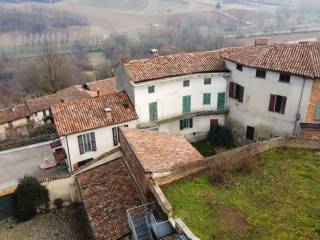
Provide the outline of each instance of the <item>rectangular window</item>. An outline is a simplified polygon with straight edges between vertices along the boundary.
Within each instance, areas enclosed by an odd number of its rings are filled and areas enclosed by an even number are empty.
[[[291,75],[289,74],[282,74],[281,72],[279,79],[280,82],[289,83],[290,81]]]
[[[242,72],[243,70],[243,65],[239,64],[237,64],[236,67],[236,69]]]
[[[183,83],[183,87],[189,87],[190,85],[190,80],[184,80]]]
[[[284,115],[286,106],[287,99],[288,98],[283,96],[277,95],[270,94],[269,107],[269,111],[273,112],[277,112]]]
[[[12,129],[13,128],[13,124],[11,120],[9,123],[8,121],[9,128]]]
[[[119,142],[119,137],[118,139],[119,133],[119,129],[117,127],[113,127],[112,129],[113,143],[114,146],[117,146]]]
[[[230,82],[229,87],[229,97],[232,98],[236,99],[240,102],[243,102],[244,91],[244,87],[243,87],[240,85],[233,82]]]
[[[256,70],[256,77],[259,78],[264,78],[265,80],[266,76],[266,71],[264,70]]]
[[[180,120],[180,130],[188,129],[193,127],[193,118],[186,118],[188,119],[184,119]]]
[[[190,113],[191,111],[191,96],[189,95],[187,96],[183,96],[183,111],[184,115],[186,113]]]
[[[218,93],[217,109],[220,110],[225,108],[225,92],[220,92],[222,93]]]
[[[157,106],[157,102],[152,102],[154,103],[149,103],[149,119],[152,123],[152,121],[157,121],[158,119]]]
[[[317,103],[315,111],[314,119],[316,120],[320,120],[320,103]]]
[[[211,93],[204,93],[203,96],[203,105],[210,105],[211,103]]]
[[[81,135],[78,136],[78,141],[80,154],[84,154],[86,152],[95,151],[97,150],[96,147],[95,133],[93,132],[91,133],[89,133]]]
[[[206,85],[210,85],[211,83],[211,78],[204,78],[204,84]]]
[[[149,95],[150,93],[154,93],[155,91],[155,86],[150,86],[149,85],[148,90]]]

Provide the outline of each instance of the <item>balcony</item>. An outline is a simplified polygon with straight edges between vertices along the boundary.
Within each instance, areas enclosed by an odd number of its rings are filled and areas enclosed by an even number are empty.
[[[215,115],[228,114],[229,112],[228,108],[226,107],[224,108],[215,110],[211,110],[195,111],[191,113],[186,114],[182,114],[170,116],[168,116],[159,120],[152,122],[137,123],[137,128],[143,129],[155,127],[161,125],[172,122],[187,118],[189,118],[201,116]]]

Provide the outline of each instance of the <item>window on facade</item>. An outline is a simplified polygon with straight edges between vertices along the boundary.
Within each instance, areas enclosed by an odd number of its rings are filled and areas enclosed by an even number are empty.
[[[287,97],[282,96],[278,95],[272,95],[274,94],[270,95],[269,107],[269,111],[273,112],[277,112],[282,114],[286,113],[285,112]]]
[[[43,110],[43,116],[46,117],[46,110]]]
[[[35,117],[39,116],[38,115],[37,111],[35,114],[34,112]]]
[[[320,120],[320,103],[317,103],[315,111],[314,119],[316,120]]]
[[[96,151],[97,150],[96,147],[95,133],[93,132],[91,133],[89,133],[81,135],[78,136],[78,142],[79,146],[80,154],[84,154],[84,153],[92,151]]]
[[[149,119],[152,123],[152,121],[157,121],[158,119],[157,104],[157,102],[152,102],[154,103],[149,103]]]
[[[210,85],[211,83],[211,78],[204,78],[204,84],[206,85]]]
[[[256,77],[259,78],[266,78],[266,71],[264,70],[256,70]]]
[[[239,64],[237,64],[236,67],[236,69],[242,72],[243,70],[243,65]]]
[[[280,82],[289,83],[290,81],[291,75],[289,74],[280,74],[279,80]]]
[[[9,123],[8,121],[9,128],[13,128],[13,124],[11,120]]]
[[[243,102],[244,91],[244,87],[243,87],[240,85],[233,82],[230,82],[229,87],[229,97],[232,98],[236,99],[240,102]]]
[[[203,105],[210,105],[211,103],[211,94],[209,93],[204,93],[203,96]]]
[[[190,80],[184,80],[183,83],[183,87],[189,87],[190,85]]]
[[[180,120],[180,130],[188,129],[193,127],[193,118],[186,118],[188,119],[184,119]]]
[[[149,129],[152,131],[159,131],[159,127],[156,127],[154,128]]]
[[[225,107],[225,92],[221,92],[219,93],[218,93],[217,108],[219,110],[224,109]]]
[[[192,112],[191,111],[191,96],[189,95],[187,96],[183,96],[183,112],[184,114]]]
[[[113,144],[114,146],[118,146],[118,145],[120,141],[119,137],[120,135],[120,127],[122,127],[127,128],[128,126],[129,125],[124,125],[122,126],[114,127],[112,128]]]
[[[155,86],[150,86],[149,85],[148,90],[149,95],[150,93],[154,93],[155,91]]]

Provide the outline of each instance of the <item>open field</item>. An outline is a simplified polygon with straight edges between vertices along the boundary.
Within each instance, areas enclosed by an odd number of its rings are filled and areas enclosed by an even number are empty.
[[[177,182],[167,186],[163,189],[169,201],[173,207],[174,216],[182,218],[195,234],[203,240],[222,239],[320,239],[320,227],[319,223],[320,213],[320,159],[316,152],[310,150],[284,149],[274,149],[260,155],[255,161],[256,169],[250,174],[233,174],[230,184],[223,186],[213,185],[206,174],[186,180]]]

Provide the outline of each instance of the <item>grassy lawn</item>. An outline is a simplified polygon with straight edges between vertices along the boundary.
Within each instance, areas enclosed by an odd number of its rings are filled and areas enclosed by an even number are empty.
[[[189,180],[177,182],[167,186],[163,190],[173,207],[174,216],[182,218],[195,234],[203,240],[224,239],[320,239],[320,159],[312,150],[282,149],[274,149],[260,155],[256,161],[256,170],[250,174],[234,176],[230,185],[226,186],[213,186],[206,174]]]
[[[205,140],[203,141],[202,141],[192,144],[204,157],[208,157],[216,154],[216,152],[215,147],[206,140]]]

